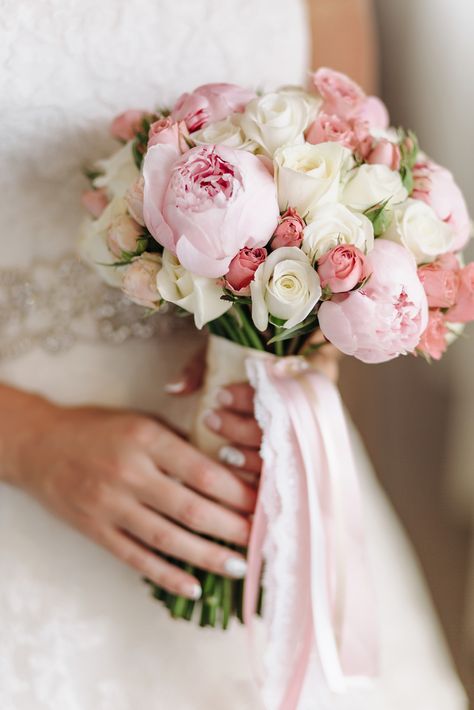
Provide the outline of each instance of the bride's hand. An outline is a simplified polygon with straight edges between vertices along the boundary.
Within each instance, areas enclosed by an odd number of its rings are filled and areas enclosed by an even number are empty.
[[[245,561],[235,552],[195,535],[193,531],[210,535],[245,547],[248,540],[249,524],[247,514],[254,510],[255,492],[222,466],[210,460],[164,426],[147,416],[91,407],[65,409],[47,405],[37,427],[29,427],[17,450],[15,483],[38,499],[49,509],[157,584],[172,592],[197,599],[201,592],[197,579],[153,553],[154,549],[219,574],[239,577],[245,574]]]

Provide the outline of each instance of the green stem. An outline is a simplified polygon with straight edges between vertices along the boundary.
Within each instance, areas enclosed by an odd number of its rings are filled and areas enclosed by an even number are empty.
[[[242,329],[247,337],[250,347],[259,350],[264,351],[265,349],[263,344],[253,325],[250,321],[245,310],[238,304],[234,304],[234,308],[236,312],[239,316],[241,320],[242,325]]]

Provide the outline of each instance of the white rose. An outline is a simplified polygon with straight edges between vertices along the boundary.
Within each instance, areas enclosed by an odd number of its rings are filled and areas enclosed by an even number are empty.
[[[363,164],[355,170],[345,186],[341,200],[350,207],[357,210],[363,211],[386,199],[389,206],[402,202],[407,198],[408,194],[403,184],[399,173],[391,170],[387,166],[379,164]]]
[[[271,253],[264,263],[259,266],[250,285],[252,302],[252,318],[255,325],[260,331],[264,331],[268,326],[269,314],[279,319],[286,321],[284,327],[291,328],[302,322],[316,305],[321,295],[321,289],[319,277],[311,265],[306,255],[297,247],[282,247]]]
[[[221,299],[223,292],[222,286],[216,280],[194,275],[183,267],[179,262],[176,256],[167,250],[164,250],[162,258],[162,267],[157,276],[157,287],[163,299],[177,305],[188,312],[193,313],[196,326],[199,330],[207,323],[219,317],[232,307],[232,303]]]
[[[305,91],[301,86],[295,85],[286,85],[279,88],[277,92],[289,95],[297,96],[305,101],[309,111],[309,118],[308,125],[314,121],[323,103],[323,101],[321,97],[315,94],[311,94]]]
[[[272,156],[279,146],[304,142],[304,132],[310,121],[311,113],[309,104],[303,96],[296,93],[276,92],[265,94],[250,101],[241,117],[241,127],[248,139],[256,143],[267,155]]]
[[[107,206],[97,220],[87,219],[84,223],[79,238],[79,254],[82,259],[94,267],[104,281],[111,286],[119,288],[122,284],[123,274],[123,268],[111,266],[119,260],[108,247],[108,231],[114,220],[127,214],[127,206],[125,200],[121,198],[114,198]]]
[[[351,151],[335,142],[328,142],[315,145],[307,143],[285,147],[277,150],[274,157],[276,178],[280,211],[284,211],[289,207],[295,208],[301,216],[307,217],[318,204],[338,201],[340,194],[341,180],[352,166],[353,162]]]
[[[123,197],[127,191],[139,176],[139,171],[134,162],[132,151],[132,140],[117,151],[109,158],[97,161],[96,164],[97,170],[101,173],[94,181],[94,187],[105,187],[110,198]]]
[[[360,213],[354,212],[340,203],[329,203],[317,207],[312,214],[312,221],[304,228],[302,248],[313,264],[324,254],[333,248],[341,244],[350,244],[355,246],[364,253],[368,253],[374,246],[374,234],[372,224],[366,216]]]
[[[438,256],[451,250],[454,242],[454,233],[450,226],[439,219],[431,207],[422,201],[413,199],[409,199],[401,204],[394,207],[393,219],[387,231],[383,234],[383,238],[398,242],[413,253],[418,264],[432,261]]]
[[[193,133],[192,138],[195,143],[199,145],[204,144],[221,145],[225,145],[235,149],[243,149],[252,152],[258,148],[257,144],[246,137],[241,127],[241,114],[234,114],[220,121],[208,124],[202,129]]]

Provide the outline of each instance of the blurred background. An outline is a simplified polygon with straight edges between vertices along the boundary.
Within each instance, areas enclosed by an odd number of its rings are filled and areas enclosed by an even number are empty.
[[[342,388],[346,403],[356,421],[374,462],[378,474],[416,549],[456,664],[474,704],[474,331],[472,324],[462,339],[452,347],[442,361],[429,366],[423,359],[405,358],[380,366],[367,366],[347,358],[342,367]],[[332,0],[321,1],[314,15],[314,66],[323,63],[346,71],[361,81],[368,90],[378,90],[387,104],[394,124],[412,128],[417,134],[425,151],[436,161],[450,168],[465,194],[472,216],[474,212],[474,132],[472,127],[474,110],[474,4],[463,0],[365,0],[345,0],[347,20],[343,29],[335,27],[333,32],[318,33]],[[356,32],[361,50],[351,57],[343,56],[342,43]],[[470,258],[474,258],[472,244]]]

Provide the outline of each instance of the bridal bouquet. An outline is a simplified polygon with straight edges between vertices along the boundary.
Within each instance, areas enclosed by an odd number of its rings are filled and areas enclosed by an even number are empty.
[[[471,226],[463,197],[451,174],[421,152],[413,132],[390,127],[386,107],[347,77],[323,67],[312,76],[312,91],[290,86],[261,95],[231,84],[209,84],[182,95],[169,110],[125,112],[112,122],[112,133],[123,145],[109,158],[97,162],[82,201],[92,215],[81,236],[81,253],[107,281],[151,313],[172,309],[193,315],[196,328],[207,326],[212,335],[209,354],[209,377],[202,399],[210,398],[213,387],[248,377],[256,389],[256,413],[264,433],[262,452],[264,467],[249,551],[249,571],[243,613],[249,620],[259,603],[261,558],[265,558],[265,607],[274,644],[299,656],[293,673],[274,656],[267,669],[290,707],[303,682],[297,670],[308,665],[313,632],[321,664],[331,687],[339,687],[346,677],[369,674],[373,660],[354,650],[363,637],[371,647],[369,604],[355,474],[340,404],[331,385],[309,367],[304,357],[326,341],[367,363],[380,363],[408,353],[438,360],[465,323],[474,319],[474,263],[465,265],[461,252],[471,235]],[[203,584],[200,623],[226,626],[231,615],[242,616],[241,584],[196,571]],[[191,618],[194,605],[155,589],[176,615]],[[220,443],[198,426],[197,444],[214,455]]]

